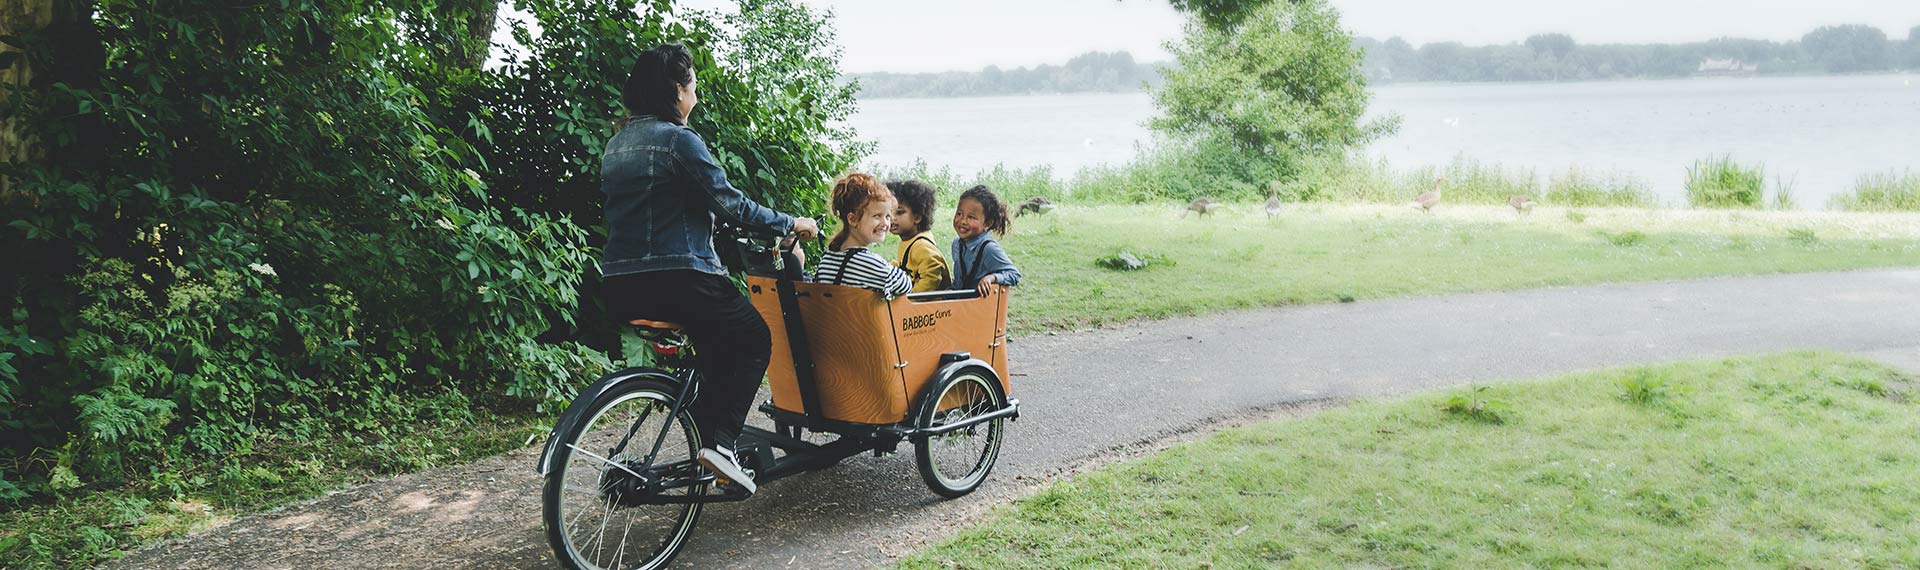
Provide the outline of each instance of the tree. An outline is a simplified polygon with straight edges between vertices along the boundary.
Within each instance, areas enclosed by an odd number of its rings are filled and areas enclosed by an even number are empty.
[[[1525,45],[1533,50],[1536,54],[1550,56],[1557,60],[1565,58],[1575,50],[1576,44],[1573,38],[1566,34],[1558,33],[1532,35],[1525,40]]]
[[[1219,29],[1225,29],[1238,25],[1248,16],[1275,0],[1169,0],[1170,4],[1179,11],[1196,15],[1205,25]]]
[[[1904,63],[1906,69],[1910,71],[1920,70],[1920,26],[1916,26],[1910,30],[1906,44],[1906,55]]]
[[[1337,12],[1323,0],[1300,0],[1267,4],[1250,13],[1231,31],[1209,26],[1201,19],[1189,20],[1183,40],[1170,47],[1178,64],[1165,73],[1165,84],[1152,94],[1161,115],[1151,121],[1151,128],[1173,141],[1214,154],[1221,160],[1249,165],[1229,177],[1250,188],[1263,185],[1265,176],[1293,177],[1308,157],[1340,152],[1392,131],[1394,121],[1361,122],[1369,98],[1360,68],[1361,55],[1353,46],[1353,39],[1341,28]]]
[[[1863,25],[1823,26],[1803,36],[1801,44],[1812,62],[1829,72],[1851,72],[1883,70],[1889,66],[1889,45],[1885,33],[1875,27]]]

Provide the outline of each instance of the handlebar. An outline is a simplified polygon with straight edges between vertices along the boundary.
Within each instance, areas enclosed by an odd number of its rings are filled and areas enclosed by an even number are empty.
[[[745,264],[747,273],[757,275],[797,280],[803,279],[803,268],[799,267],[798,260],[789,253],[797,240],[797,236],[791,233],[772,232],[762,228],[749,228],[723,223],[716,226],[716,233],[725,236],[735,243]],[[824,250],[825,237],[816,234],[816,240]]]

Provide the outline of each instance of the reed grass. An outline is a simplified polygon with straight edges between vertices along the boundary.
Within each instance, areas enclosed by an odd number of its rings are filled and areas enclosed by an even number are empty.
[[[1618,173],[1614,173],[1601,177],[1574,167],[1563,173],[1557,173],[1550,178],[1543,202],[1550,205],[1573,207],[1632,207],[1651,208],[1659,204],[1647,181]]]
[[[1763,197],[1766,177],[1763,165],[1745,165],[1733,160],[1729,154],[1698,160],[1688,168],[1685,186],[1690,206],[1697,208],[1760,208],[1763,204]]]
[[[1829,208],[1838,210],[1891,212],[1906,211],[1920,211],[1920,175],[1911,171],[1870,174],[1861,178],[1851,193],[1833,196],[1829,202]]]

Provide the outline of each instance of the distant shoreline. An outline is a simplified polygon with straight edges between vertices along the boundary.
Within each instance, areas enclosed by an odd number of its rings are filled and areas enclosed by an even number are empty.
[[[1832,78],[1886,76],[1890,77],[1909,76],[1920,78],[1920,69],[1826,73],[1791,72],[1732,75],[1705,75],[1666,77],[1635,77],[1588,79],[1452,81],[1432,80],[1368,82],[1368,88],[1407,86],[1430,86],[1539,85],[1619,83],[1737,79],[1753,79]],[[860,100],[919,100],[974,99],[1062,96],[1151,94],[1149,89],[1131,90],[1050,91],[1019,93],[933,95],[855,95]]]

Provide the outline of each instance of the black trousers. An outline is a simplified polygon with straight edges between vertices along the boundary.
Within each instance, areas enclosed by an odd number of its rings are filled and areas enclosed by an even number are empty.
[[[770,331],[765,321],[728,278],[691,270],[673,270],[617,275],[606,278],[604,293],[608,308],[623,321],[637,318],[680,323],[693,343],[697,360],[695,364],[703,377],[692,405],[693,420],[702,435],[703,445],[722,445],[731,448],[741,431],[768,366],[771,349]]]

